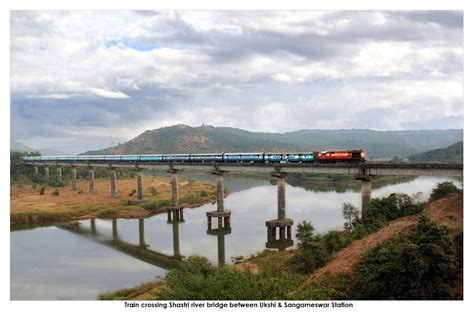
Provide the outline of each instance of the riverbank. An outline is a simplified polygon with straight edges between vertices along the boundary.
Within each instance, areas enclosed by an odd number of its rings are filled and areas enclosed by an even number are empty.
[[[72,191],[70,186],[57,187],[45,186],[41,195],[42,186],[22,183],[13,183],[10,188],[10,222],[12,230],[24,227],[57,223],[72,220],[78,220],[92,218],[140,218],[163,212],[171,205],[171,187],[168,178],[162,177],[144,176],[143,181],[145,202],[137,203],[136,193],[137,179],[117,179],[117,196],[113,199],[110,194],[110,179],[95,179],[95,193],[88,193],[88,180],[77,180],[78,190]],[[196,207],[208,203],[212,203],[216,201],[214,184],[183,179],[179,181],[178,186],[180,205],[187,207]]]
[[[324,265],[307,274],[295,273],[291,260],[298,250],[292,250],[277,252],[266,250],[230,267],[223,267],[221,272],[217,272],[210,283],[223,281],[228,277],[236,276],[228,269],[234,269],[244,274],[237,279],[243,282],[253,278],[245,274],[249,272],[258,279],[261,275],[263,280],[268,280],[278,276],[288,276],[288,280],[296,280],[292,288],[277,299],[355,299],[351,297],[343,297],[350,292],[350,287],[354,285],[352,278],[356,272],[358,266],[366,257],[369,252],[388,241],[413,234],[420,219],[419,215],[410,215],[393,220],[378,230],[359,239],[354,240],[338,251],[334,253]],[[454,240],[463,231],[463,191],[426,204],[424,208],[424,213],[437,223],[445,225],[449,230],[450,238]],[[139,286],[101,295],[99,299],[155,299],[160,296],[161,292],[168,285],[164,280],[150,283],[145,283]],[[463,277],[462,270],[457,273],[456,281],[452,285],[452,295],[449,299],[462,299],[463,295],[462,281]],[[176,274],[174,278],[182,277]]]

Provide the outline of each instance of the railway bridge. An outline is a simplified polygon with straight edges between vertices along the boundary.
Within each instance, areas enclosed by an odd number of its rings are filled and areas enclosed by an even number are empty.
[[[267,172],[277,179],[277,218],[266,222],[269,246],[274,245],[277,240],[281,246],[286,239],[288,246],[292,243],[291,236],[291,228],[294,221],[286,216],[286,205],[285,178],[291,173],[318,174],[345,174],[352,175],[361,182],[361,209],[363,218],[370,202],[372,186],[371,178],[382,175],[441,176],[463,176],[463,164],[431,163],[290,163],[221,162],[217,163],[203,162],[126,162],[108,161],[105,157],[103,161],[90,160],[66,160],[62,157],[48,157],[48,161],[24,161],[33,166],[35,175],[39,173],[39,167],[43,168],[45,177],[49,178],[49,167],[56,167],[56,182],[63,183],[62,167],[71,167],[71,190],[77,190],[77,168],[87,168],[89,172],[89,193],[95,193],[94,178],[96,168],[106,168],[110,170],[110,193],[112,197],[116,197],[117,188],[116,177],[116,171],[120,168],[134,168],[137,173],[137,202],[144,201],[143,171],[147,169],[158,169],[170,173],[171,193],[171,205],[168,210],[168,217],[183,218],[183,208],[179,203],[178,180],[178,172],[195,171],[214,174],[216,178],[216,188],[217,210],[205,213],[208,219],[208,233],[217,235],[223,238],[222,232],[230,233],[230,223],[231,211],[224,209],[224,175],[231,173],[260,172]],[[217,218],[217,228],[213,228],[212,220]]]

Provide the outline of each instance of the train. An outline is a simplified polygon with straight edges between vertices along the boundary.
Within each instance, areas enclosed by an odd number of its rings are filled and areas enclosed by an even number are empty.
[[[326,150],[310,152],[276,153],[214,153],[192,154],[158,154],[136,155],[103,155],[59,156],[37,156],[23,157],[24,160],[30,162],[42,161],[46,162],[51,161],[79,162],[83,161],[96,162],[126,162],[165,163],[169,162],[184,163],[264,163],[278,163],[282,164],[289,163],[335,163],[339,162],[350,163],[364,163],[366,159],[366,152],[362,149],[356,150]]]

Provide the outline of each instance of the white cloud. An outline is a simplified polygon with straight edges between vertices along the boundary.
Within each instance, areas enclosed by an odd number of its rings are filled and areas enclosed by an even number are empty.
[[[463,128],[459,120],[452,122],[452,116],[462,117],[463,57],[462,27],[459,23],[459,12],[437,12],[311,11],[192,11],[149,14],[121,11],[12,11],[11,16],[11,59],[12,137],[23,140],[34,146],[33,140],[41,140],[42,147],[51,134],[50,127],[55,126],[58,147],[70,146],[62,137],[74,129],[76,140],[84,132],[83,125],[92,130],[103,128],[113,131],[121,128],[118,138],[127,140],[147,128],[154,128],[169,124],[182,123],[191,125],[210,124],[245,128],[256,131],[282,131],[306,128],[357,128],[400,129],[408,121],[413,128],[438,128],[446,117],[445,126]],[[58,108],[68,108],[61,120],[54,118]],[[105,134],[99,133],[95,144],[104,142]],[[426,117],[436,119],[436,124],[427,122]],[[94,135],[85,135],[92,144]]]

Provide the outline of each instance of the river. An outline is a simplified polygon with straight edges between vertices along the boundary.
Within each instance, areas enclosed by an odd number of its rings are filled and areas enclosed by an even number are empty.
[[[184,222],[168,222],[168,214],[161,214],[143,220],[142,240],[146,247],[140,248],[140,224],[138,219],[117,219],[116,224],[116,238],[114,243],[113,220],[96,219],[92,225],[90,220],[84,220],[75,225],[53,226],[11,232],[11,300],[95,300],[100,293],[133,286],[165,275],[170,262],[175,262],[178,256],[202,255],[217,264],[220,254],[227,264],[232,263],[231,257],[240,255],[247,256],[263,250],[267,241],[265,221],[277,218],[277,187],[266,180],[235,177],[228,177],[224,182],[230,193],[225,199],[225,208],[231,211],[231,233],[219,236],[208,234],[206,212],[215,210],[216,205],[207,204],[197,208],[184,210]],[[297,224],[303,220],[311,221],[319,233],[343,228],[342,203],[351,203],[361,208],[361,190],[357,189],[319,191],[309,190],[286,184],[286,201],[287,217],[294,219],[293,240]],[[419,191],[426,200],[437,183],[451,180],[459,187],[463,186],[461,180],[439,177],[418,177],[406,182],[386,185],[372,189],[372,198],[385,196],[394,192],[412,195]]]

